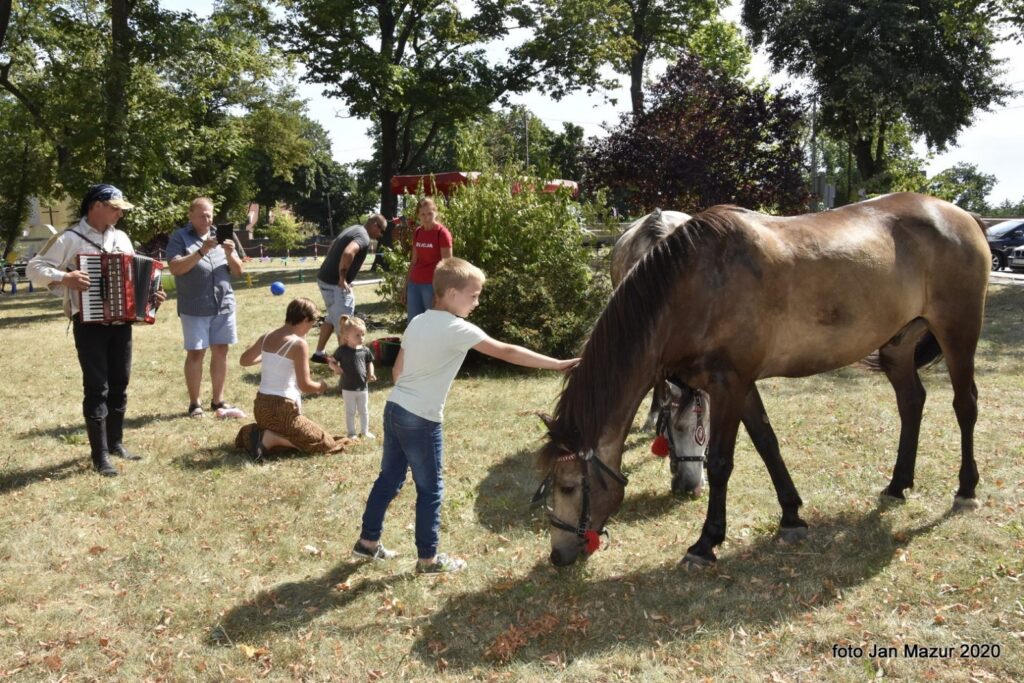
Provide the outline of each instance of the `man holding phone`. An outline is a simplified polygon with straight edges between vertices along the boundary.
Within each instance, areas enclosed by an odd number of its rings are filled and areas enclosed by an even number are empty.
[[[200,399],[204,360],[207,348],[211,349],[210,374],[212,389],[210,411],[234,407],[224,401],[223,395],[227,372],[227,354],[229,345],[237,342],[234,295],[231,280],[243,275],[244,267],[229,228],[218,227],[216,232],[211,231],[214,213],[212,200],[202,196],[191,203],[188,223],[174,232],[168,242],[167,251],[170,272],[175,278],[178,314],[182,325],[186,355],[184,371],[189,401],[188,416],[201,417],[204,413]]]

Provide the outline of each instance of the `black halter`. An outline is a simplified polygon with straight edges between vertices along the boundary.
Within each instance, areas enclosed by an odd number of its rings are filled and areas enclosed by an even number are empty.
[[[583,498],[578,524],[574,526],[558,518],[546,502],[551,485],[554,481],[554,463],[530,501],[532,508],[543,504],[552,526],[576,535],[580,544],[584,544],[586,534],[590,527],[590,466],[592,462],[596,465],[593,470],[602,489],[607,490],[608,486],[602,473],[606,473],[624,488],[628,483],[628,477],[612,469],[594,454],[593,449],[582,453],[566,452],[556,459],[555,463],[578,459],[581,465]],[[605,533],[602,528],[596,533]]]
[[[678,463],[685,462],[706,462],[706,447],[701,455],[692,455],[686,456],[678,454],[672,428],[672,408],[671,401],[665,401],[660,408],[656,424],[656,433],[665,437],[669,444],[669,457],[674,461]],[[700,401],[699,394],[695,392],[693,393],[694,401]]]

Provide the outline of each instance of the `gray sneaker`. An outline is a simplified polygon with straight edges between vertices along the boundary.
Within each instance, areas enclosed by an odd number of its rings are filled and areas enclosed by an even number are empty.
[[[416,565],[416,573],[421,574],[429,574],[452,573],[461,571],[467,568],[467,564],[465,560],[442,553],[436,555],[435,559],[432,563],[428,564],[418,561]]]
[[[357,540],[352,552],[353,559],[366,560],[388,560],[396,558],[398,553],[385,548],[382,544],[378,543],[376,547],[372,549],[367,547]]]

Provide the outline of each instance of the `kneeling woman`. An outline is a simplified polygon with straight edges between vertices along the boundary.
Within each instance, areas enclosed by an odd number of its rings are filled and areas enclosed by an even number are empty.
[[[236,437],[236,446],[249,452],[255,461],[260,461],[268,450],[279,448],[291,448],[307,453],[334,453],[342,450],[351,441],[342,437],[333,437],[314,422],[301,414],[302,393],[323,394],[329,385],[323,381],[314,382],[310,375],[308,346],[304,338],[317,321],[319,312],[315,304],[307,298],[296,298],[288,305],[284,325],[262,335],[241,355],[240,362],[243,367],[262,363],[260,385],[254,404],[254,416],[257,423],[243,426]]]

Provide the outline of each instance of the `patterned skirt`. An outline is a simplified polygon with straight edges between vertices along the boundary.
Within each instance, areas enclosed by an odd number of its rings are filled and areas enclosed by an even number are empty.
[[[334,453],[343,451],[346,446],[352,443],[350,439],[343,437],[335,437],[325,432],[319,425],[302,415],[294,401],[279,396],[257,393],[254,403],[254,416],[257,423],[244,425],[239,431],[235,443],[236,447],[245,450],[249,449],[251,431],[255,429],[270,430],[291,442],[300,451],[306,453]]]

